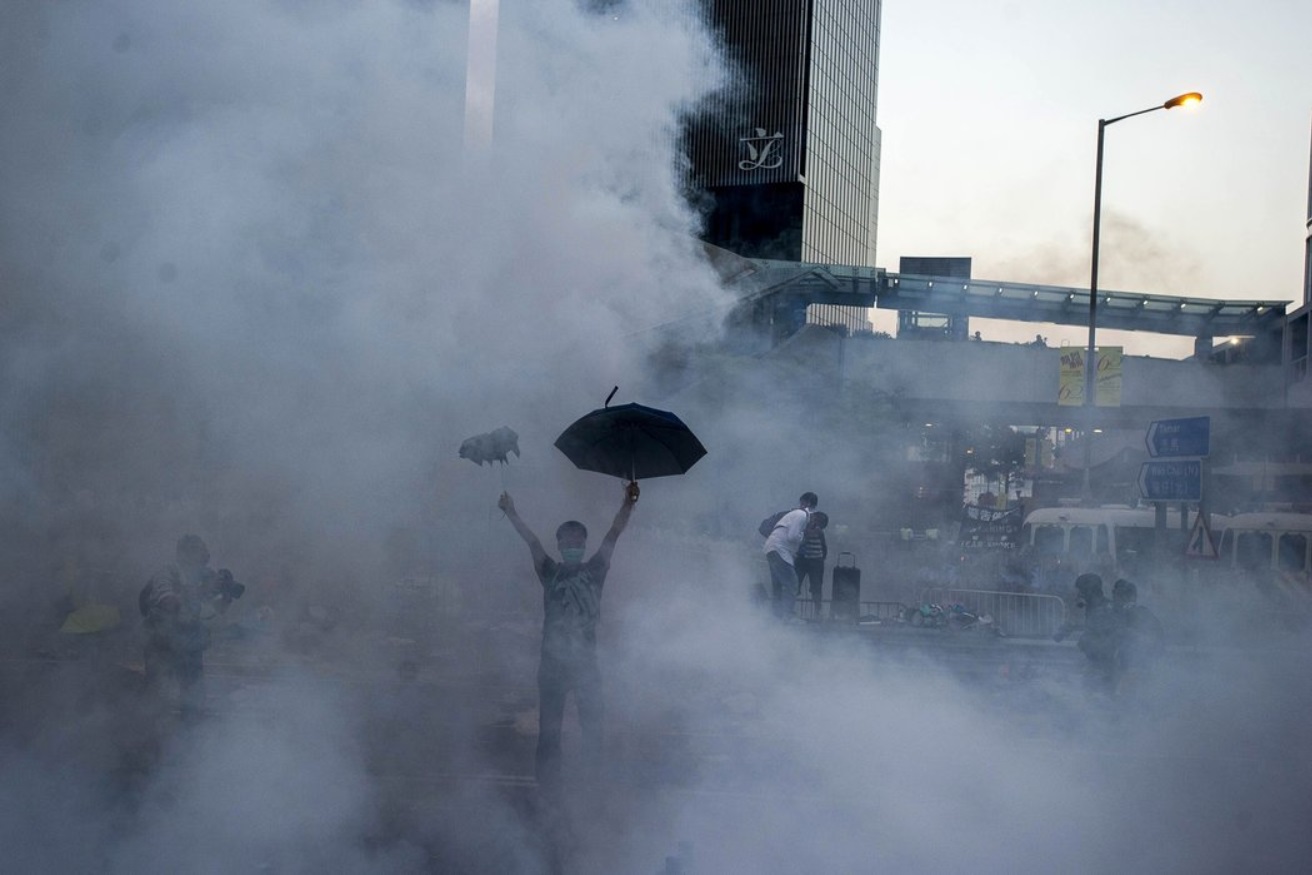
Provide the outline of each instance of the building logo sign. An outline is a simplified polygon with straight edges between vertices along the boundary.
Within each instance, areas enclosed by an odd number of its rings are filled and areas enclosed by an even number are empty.
[[[779,131],[771,135],[763,128],[754,128],[754,136],[739,138],[746,152],[746,158],[738,162],[738,168],[743,171],[772,170],[781,167],[783,163],[782,147],[784,135]]]

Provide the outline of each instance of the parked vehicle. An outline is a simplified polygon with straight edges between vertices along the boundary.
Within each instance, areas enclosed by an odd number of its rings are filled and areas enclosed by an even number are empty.
[[[1228,519],[1220,538],[1217,564],[1214,572],[1224,577],[1244,577],[1260,590],[1276,598],[1293,597],[1301,600],[1312,598],[1312,515],[1288,512],[1241,513]]]
[[[1153,555],[1182,556],[1190,530],[1196,521],[1197,511],[1189,511],[1182,527],[1180,511],[1175,506],[1167,510],[1163,544],[1159,554],[1155,547],[1158,538],[1155,509],[1123,506],[1091,507],[1054,507],[1035,510],[1026,517],[1020,536],[1021,549],[1031,576],[1032,587],[1044,591],[1068,590],[1077,575],[1088,572],[1097,573],[1109,584],[1120,576],[1133,579],[1143,576]],[[1211,514],[1212,531],[1220,531],[1228,525],[1228,518],[1218,514]]]

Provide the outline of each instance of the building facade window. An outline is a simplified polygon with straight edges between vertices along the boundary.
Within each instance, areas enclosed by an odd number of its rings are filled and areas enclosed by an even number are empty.
[[[874,267],[877,238],[880,133],[876,123],[881,0],[704,0],[707,19],[722,35],[734,74],[729,85],[705,105],[689,123],[686,136],[692,194],[705,219],[703,239],[744,256]],[[812,304],[806,320],[856,331],[871,330],[866,309]]]

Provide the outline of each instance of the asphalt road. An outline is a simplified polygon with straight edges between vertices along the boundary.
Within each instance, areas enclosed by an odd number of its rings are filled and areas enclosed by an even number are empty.
[[[13,748],[92,776],[107,810],[137,811],[174,749],[217,732],[264,733],[279,739],[310,717],[348,727],[350,760],[364,772],[375,813],[358,842],[382,855],[407,847],[422,859],[422,871],[524,871],[515,854],[535,854],[547,871],[626,871],[612,860],[634,851],[633,823],[651,831],[652,872],[666,855],[678,859],[681,810],[737,825],[753,811],[764,820],[778,808],[824,810],[848,804],[823,757],[797,754],[804,740],[763,713],[771,693],[756,679],[718,678],[713,685],[679,690],[680,707],[652,708],[648,677],[610,677],[606,769],[594,783],[571,780],[561,799],[546,803],[532,777],[536,736],[535,623],[484,627],[436,651],[409,640],[375,640],[351,657],[329,645],[292,654],[251,641],[221,642],[208,656],[205,715],[189,725],[149,710],[131,647],[87,647],[0,660],[0,698],[10,705],[0,717],[0,738]],[[1279,733],[1248,732],[1239,745],[1207,735],[1125,747],[1126,726],[1142,703],[1106,700],[1084,688],[1086,660],[1076,646],[947,630],[807,624],[790,630],[798,647],[836,648],[911,686],[924,682],[927,712],[942,707],[943,679],[952,678],[947,695],[961,697],[961,711],[1009,726],[1008,752],[1041,772],[1047,764],[1121,786],[1128,799],[1147,786],[1170,786],[1179,798],[1196,799],[1200,819],[1250,817],[1219,808],[1217,780],[1265,799],[1267,786],[1291,786],[1291,764]],[[1235,650],[1193,647],[1169,649],[1162,663],[1183,678],[1206,679],[1229,669],[1242,676],[1249,670]],[[937,779],[900,784],[897,795],[902,811],[941,819],[944,787]],[[1273,659],[1288,675],[1268,680],[1274,689],[1305,682],[1308,654],[1297,650]],[[965,731],[956,743],[958,757],[993,757],[997,751]],[[873,749],[905,748],[908,756],[923,756],[916,739],[873,738]],[[1208,688],[1201,684],[1182,705],[1206,715]],[[565,757],[577,757],[578,737],[567,709]],[[860,770],[862,751],[840,745],[831,751]],[[1293,788],[1308,775],[1307,755],[1293,762]],[[1275,823],[1298,808],[1282,805],[1263,821]],[[579,860],[584,845],[593,862],[573,870],[565,861]],[[1267,841],[1266,846],[1284,862],[1287,848]],[[506,845],[506,818],[520,839]],[[477,662],[453,657],[481,651]]]

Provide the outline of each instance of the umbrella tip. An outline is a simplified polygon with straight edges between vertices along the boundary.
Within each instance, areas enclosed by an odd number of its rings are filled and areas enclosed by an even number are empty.
[[[604,408],[608,407],[609,403],[616,393],[618,389],[617,384],[611,391],[607,397],[603,406]]]

